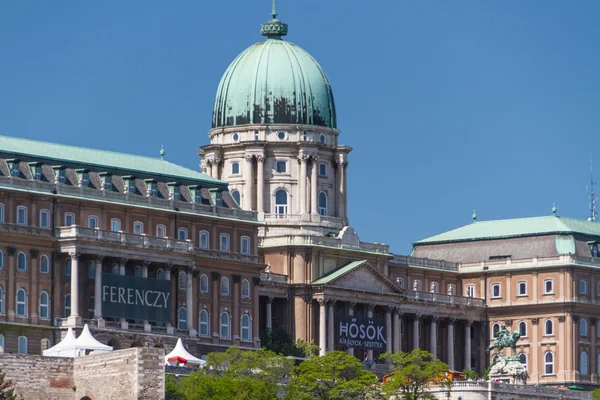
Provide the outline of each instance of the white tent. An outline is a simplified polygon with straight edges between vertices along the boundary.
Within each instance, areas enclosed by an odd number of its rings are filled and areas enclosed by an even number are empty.
[[[76,339],[74,334],[72,328],[68,328],[67,334],[63,340],[54,346],[48,349],[43,351],[43,356],[60,357],[75,357],[76,352],[75,349],[75,343]]]
[[[165,365],[176,366],[179,364],[192,365],[203,367],[206,363],[206,361],[197,358],[190,354],[185,348],[180,338],[179,338],[175,347],[172,352],[171,352],[165,356]]]
[[[82,332],[80,336],[76,339],[74,343],[74,347],[76,352],[76,356],[83,356],[89,354],[104,353],[112,351],[113,347],[103,344],[94,338],[91,333],[87,324],[85,324]]]

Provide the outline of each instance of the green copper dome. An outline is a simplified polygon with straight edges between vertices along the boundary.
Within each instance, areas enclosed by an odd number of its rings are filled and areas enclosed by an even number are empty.
[[[336,128],[336,116],[333,95],[330,83],[322,68],[312,56],[300,47],[281,38],[287,33],[287,25],[277,20],[275,11],[272,20],[262,25],[262,32],[268,39],[255,44],[244,51],[233,61],[224,74],[219,85],[214,105],[212,128],[254,124],[305,124]]]

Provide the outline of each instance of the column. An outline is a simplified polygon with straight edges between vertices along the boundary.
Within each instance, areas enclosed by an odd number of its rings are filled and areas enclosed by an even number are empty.
[[[335,348],[334,343],[334,335],[335,329],[334,322],[335,304],[335,300],[330,300],[329,305],[328,331],[328,339],[327,337],[328,345],[328,351],[334,351]]]
[[[252,159],[252,155],[247,154],[245,157],[245,167],[243,172],[245,184],[244,189],[244,209],[248,210],[252,210],[252,186],[253,182]]]
[[[7,315],[8,321],[15,321],[16,291],[16,247],[8,247],[8,278],[5,297],[7,305]]]
[[[447,349],[447,354],[448,358],[447,363],[449,367],[450,371],[455,369],[454,362],[454,324],[455,320],[454,319],[450,319],[448,323]]]
[[[343,160],[338,160],[337,164],[336,179],[336,186],[337,194],[336,192],[337,204],[337,216],[343,219],[345,214],[344,205],[344,164]]]
[[[313,155],[312,158],[311,182],[311,214],[318,214],[318,195],[317,190],[318,168],[318,157],[315,155]]]
[[[126,271],[125,269],[128,259],[122,257],[119,261],[119,275],[123,275],[122,276],[126,275]],[[120,318],[121,329],[126,330],[128,330],[128,321],[124,318]]]
[[[398,309],[394,309],[393,320],[393,329],[394,333],[393,344],[393,352],[396,353],[400,351],[401,341],[400,315]]]
[[[30,249],[31,263],[30,269],[31,273],[31,277],[29,294],[29,298],[28,305],[29,309],[30,323],[34,324],[38,323],[38,307],[39,303],[38,300],[39,296],[38,279],[39,275],[38,260],[39,251],[35,249]]]
[[[253,283],[253,304],[252,327],[252,333],[254,337],[254,341],[255,347],[260,347],[259,328],[259,293],[260,277],[252,277]]]
[[[59,257],[49,259],[52,264],[50,266],[53,279],[54,290],[54,294],[52,302],[53,306],[52,310],[53,318],[62,318],[62,314],[63,310],[62,301],[64,301],[63,291],[62,289],[63,285],[61,273],[62,273],[62,263]],[[10,267],[10,256],[9,258],[9,269]]]
[[[471,351],[472,353],[471,344],[472,339],[471,336],[471,331],[472,321],[468,320],[466,321],[465,322],[465,352],[464,356],[465,360],[464,364],[464,369],[472,369],[471,358]]]
[[[356,304],[355,302],[351,302],[348,306],[348,315],[352,317],[353,315],[354,317],[354,308]],[[347,348],[347,354],[351,356],[354,356],[354,348]]]
[[[321,356],[325,355],[327,349],[326,346],[326,329],[327,309],[326,311],[327,304],[325,299],[319,299],[318,302],[320,306],[319,323],[319,338],[320,354]]]
[[[142,269],[142,277],[144,278],[148,278],[148,271],[149,265],[152,263],[149,261],[145,261],[143,266]]]
[[[212,161],[207,159],[206,162],[207,171],[207,175],[211,176],[211,177],[213,176],[212,167]]]
[[[369,304],[368,306],[367,317],[369,318],[373,318],[373,311],[375,307],[375,304]],[[368,350],[367,353],[368,361],[371,362],[372,362],[373,358],[373,350]]]
[[[81,320],[79,314],[79,305],[80,301],[79,294],[79,267],[78,262],[79,258],[79,254],[75,252],[69,252],[69,256],[71,257],[71,283],[70,287],[71,301],[71,312],[68,318],[68,322],[69,326],[77,326],[81,325]]]
[[[343,174],[342,178],[343,192],[342,198],[343,206],[343,218],[347,218],[347,170],[348,162],[345,162],[343,166]]]
[[[212,318],[211,324],[213,341],[218,342],[220,335],[220,306],[219,302],[220,296],[220,272],[212,272],[211,275],[213,287],[212,290],[212,295],[213,301],[211,314]],[[255,291],[257,290],[255,287]]]
[[[241,323],[240,304],[240,290],[241,276],[236,274],[232,275],[233,286],[232,299],[232,317],[231,326],[232,332],[231,336],[238,344],[241,337],[241,332],[240,327]]]
[[[392,346],[392,311],[395,309],[391,306],[387,306],[385,315],[386,327],[386,352],[392,352],[393,347]]]
[[[306,196],[307,189],[306,185],[307,161],[307,156],[301,153],[298,157],[300,162],[300,172],[299,176],[300,176],[298,184],[299,186],[299,197],[300,213],[303,214],[307,213],[306,200],[307,194]]]
[[[265,184],[264,175],[264,155],[260,155],[256,157],[257,161],[257,212],[264,212],[264,188]]]
[[[102,319],[102,257],[98,257],[95,262],[95,293],[94,316],[96,320]]]
[[[420,315],[416,315],[413,321],[413,349],[416,349],[420,347],[419,342],[419,334],[420,328],[419,330],[420,319]]]
[[[193,283],[193,268],[195,267],[190,267],[187,272],[186,277],[186,320],[188,332],[190,337],[195,337],[197,334],[197,332],[194,328],[194,318]]]
[[[434,316],[431,320],[430,327],[430,351],[437,359],[437,328],[438,330],[437,323],[437,317]]]
[[[272,303],[274,299],[274,297],[269,296],[267,301],[266,308],[266,328],[268,329],[272,329]]]
[[[176,306],[174,298],[177,294],[176,280],[171,280],[172,270],[172,264],[166,264],[168,265],[165,269],[165,279],[170,282],[171,304],[170,317],[170,321],[166,325],[167,330],[167,334],[174,334],[174,327],[173,323],[174,321],[176,326]]]

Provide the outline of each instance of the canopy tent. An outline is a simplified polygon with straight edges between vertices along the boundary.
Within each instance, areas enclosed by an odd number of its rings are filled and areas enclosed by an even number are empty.
[[[75,343],[76,339],[74,334],[72,328],[68,328],[67,334],[63,340],[54,346],[48,349],[43,351],[43,356],[58,357],[75,357],[76,352],[75,349]]]
[[[176,366],[180,364],[191,365],[202,367],[206,366],[206,361],[197,358],[190,354],[184,347],[182,342],[180,338],[179,338],[175,347],[170,353],[165,356],[165,365]]]
[[[113,347],[103,344],[94,338],[91,333],[87,324],[85,324],[82,332],[80,336],[75,340],[74,345],[76,353],[76,356],[83,356],[89,354],[104,353],[112,351]]]

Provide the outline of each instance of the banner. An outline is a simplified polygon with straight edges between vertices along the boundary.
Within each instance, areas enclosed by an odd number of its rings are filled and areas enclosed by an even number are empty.
[[[171,282],[167,280],[163,280],[130,276],[102,273],[102,312],[103,316],[110,317],[151,321],[160,322],[170,322],[170,314],[171,294],[170,292]]]
[[[338,340],[338,344],[348,348],[353,348],[371,350],[381,350],[385,351],[386,347],[385,324],[385,320],[379,319],[350,316],[342,316],[339,320],[337,332]]]

